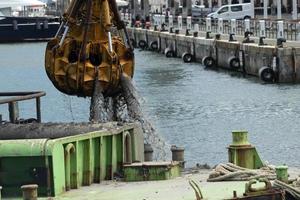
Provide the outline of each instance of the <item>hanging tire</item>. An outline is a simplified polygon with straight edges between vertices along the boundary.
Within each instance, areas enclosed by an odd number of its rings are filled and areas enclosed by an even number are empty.
[[[275,74],[272,68],[268,67],[263,67],[259,69],[259,76],[261,80],[268,83],[272,83],[273,82],[275,78]]]
[[[152,51],[154,51],[158,50],[158,42],[156,41],[154,41],[150,43],[150,47]]]
[[[216,63],[214,59],[210,56],[207,56],[202,59],[202,63],[205,67],[209,68],[214,67]]]
[[[130,38],[130,41],[133,48],[136,48],[137,46],[136,41],[132,38]]]
[[[230,68],[234,70],[238,70],[240,67],[240,63],[239,58],[234,57],[230,57],[228,60],[228,64]]]
[[[175,55],[174,51],[169,48],[166,48],[164,52],[167,58],[174,57]]]
[[[148,46],[147,42],[144,40],[140,40],[138,43],[139,48],[143,49],[143,50],[147,48]]]
[[[185,63],[189,63],[193,61],[193,55],[191,53],[185,52],[184,54],[183,52],[182,58]]]

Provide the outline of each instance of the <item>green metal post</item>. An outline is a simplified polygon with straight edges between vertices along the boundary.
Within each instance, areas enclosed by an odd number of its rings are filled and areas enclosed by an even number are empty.
[[[232,138],[233,140],[231,146],[239,146],[250,145],[250,143],[248,141],[248,132],[243,130],[238,130],[240,131],[232,131]]]
[[[276,169],[276,175],[277,179],[283,182],[288,183],[288,166],[282,165],[284,166],[277,166]]]
[[[229,162],[242,167],[252,169],[257,169],[262,167],[263,163],[260,158],[257,152],[255,147],[251,145],[248,141],[248,132],[246,131],[233,131],[232,134],[232,143],[228,148]]]

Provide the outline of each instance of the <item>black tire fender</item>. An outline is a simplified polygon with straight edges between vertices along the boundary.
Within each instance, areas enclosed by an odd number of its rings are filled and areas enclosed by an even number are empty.
[[[193,55],[190,53],[186,52],[182,54],[182,58],[185,63],[189,63],[193,61]]]
[[[142,49],[146,49],[148,46],[147,42],[145,40],[141,40],[138,42],[138,46]]]
[[[228,60],[228,64],[230,68],[234,70],[238,70],[240,67],[240,62],[239,58],[238,58],[234,56],[230,57]]]
[[[158,50],[158,42],[157,41],[153,41],[150,43],[150,47],[152,51],[154,51]]]
[[[265,67],[261,67],[259,70],[259,76],[261,80],[268,83],[272,83],[274,81],[275,77],[275,73],[272,68],[264,66]]]
[[[203,56],[202,63],[205,67],[206,67],[210,68],[215,66],[216,62],[214,58],[210,56],[205,56],[204,58]]]
[[[164,52],[166,56],[166,57],[171,58],[169,57],[174,57],[175,55],[174,51],[172,49],[168,48],[166,48]]]

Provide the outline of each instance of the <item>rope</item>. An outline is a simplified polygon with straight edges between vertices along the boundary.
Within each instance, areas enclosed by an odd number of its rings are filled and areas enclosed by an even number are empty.
[[[294,187],[291,185],[285,183],[278,180],[275,180],[273,184],[275,187],[279,187],[279,188],[283,189],[291,195],[296,199],[300,199],[300,188],[298,187]]]
[[[221,164],[217,165],[213,171],[214,172],[211,172],[207,181],[209,182],[226,181],[247,181],[252,179],[265,178],[266,178],[270,180],[274,180],[276,177],[275,169],[271,167],[267,166],[260,169],[249,169],[240,167],[231,163],[226,163],[228,164]]]

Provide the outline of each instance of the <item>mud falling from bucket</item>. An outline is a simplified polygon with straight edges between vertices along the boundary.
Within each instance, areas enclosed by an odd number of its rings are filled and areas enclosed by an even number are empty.
[[[117,95],[113,97],[104,97],[99,82],[95,84],[95,88],[93,96],[91,100],[90,111],[90,122],[96,122],[101,123],[109,121],[130,122],[136,122],[140,123],[144,133],[144,143],[151,144],[154,150],[154,160],[165,160],[168,147],[164,141],[157,133],[152,125],[143,114],[137,92],[130,78],[123,74],[121,77],[121,92]]]

